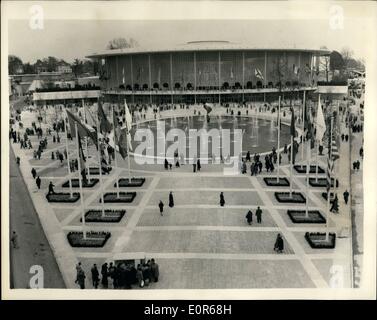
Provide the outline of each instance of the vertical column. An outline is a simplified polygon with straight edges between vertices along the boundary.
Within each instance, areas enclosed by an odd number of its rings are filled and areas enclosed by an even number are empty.
[[[148,62],[149,78],[149,84],[150,100],[151,105],[152,103],[152,91],[151,76],[151,58],[149,53],[148,58]]]
[[[313,54],[311,54],[310,63],[310,87],[312,86],[313,82]]]
[[[297,78],[299,86],[300,88],[300,81],[301,65],[301,52],[299,52],[298,67],[298,71]]]
[[[243,102],[245,100],[244,96],[245,80],[245,53],[243,50],[242,55],[242,98]]]
[[[117,85],[116,83],[117,88],[116,89],[120,88],[119,87],[119,80],[118,69],[119,71],[118,64],[118,56],[116,56],[116,77]]]
[[[194,52],[194,100],[196,105],[196,97],[197,83],[196,64],[196,52]]]
[[[218,98],[219,100],[219,106],[221,102],[221,54],[219,50],[218,55],[218,86],[219,94]]]
[[[131,79],[132,93],[132,100],[133,104],[135,102],[134,99],[134,86],[133,71],[133,62],[132,55],[130,55],[130,61],[131,73],[130,71],[131,75]]]
[[[267,51],[265,51],[264,60],[264,87],[266,90],[267,78]],[[266,92],[264,89],[264,102],[266,102]]]
[[[170,53],[170,82],[171,98],[171,102],[173,105],[174,100],[173,99],[173,68],[172,53]]]

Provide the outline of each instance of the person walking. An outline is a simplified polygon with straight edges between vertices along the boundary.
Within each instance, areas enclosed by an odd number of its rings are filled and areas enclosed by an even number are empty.
[[[32,168],[31,173],[33,177],[33,179],[35,179],[37,174],[36,170],[34,169],[36,168]]]
[[[97,268],[97,265],[95,264],[94,263],[92,269],[91,267],[92,283],[94,288],[96,289],[98,288],[99,280],[100,280],[99,277],[99,272]]]
[[[39,190],[40,190],[41,186],[41,180],[39,176],[37,176],[36,180],[36,184]]]
[[[221,192],[220,195],[220,205],[222,208],[225,204],[225,200],[223,192]]]
[[[261,211],[260,206],[258,206],[256,211],[257,223],[262,223],[262,209]]]
[[[55,186],[52,182],[51,180],[48,187],[48,195],[53,194],[55,194],[54,187]]]
[[[284,243],[283,239],[280,234],[280,232],[277,236],[274,247],[274,251],[276,251],[278,253],[282,253],[284,249]]]
[[[160,212],[160,215],[163,216],[163,211],[164,205],[162,201],[160,200],[159,204],[158,204]]]
[[[169,194],[169,207],[172,208],[174,207],[174,200],[172,190]]]
[[[349,194],[348,190],[344,190],[346,191],[343,193],[344,200],[346,205],[348,204]]]
[[[249,225],[253,224],[252,223],[253,218],[253,214],[251,210],[249,210],[246,215],[246,218]]]
[[[108,288],[108,269],[106,261],[102,266],[101,269],[102,281],[101,281],[103,288]]]
[[[201,170],[201,166],[200,159],[198,159],[197,162],[197,171],[199,172]]]
[[[86,275],[85,277],[85,273],[82,269],[78,272],[77,279],[77,280],[78,285],[79,283],[80,289],[85,289],[85,281]]]
[[[143,274],[142,269],[140,264],[138,264],[136,274],[136,278],[138,282],[139,286],[140,287],[144,287],[144,285]]]
[[[19,248],[18,243],[18,236],[16,232],[14,231],[12,232],[11,241],[13,248],[17,249]]]
[[[153,257],[151,260],[151,270],[152,276],[154,280],[154,282],[158,282],[159,276],[159,266],[156,262],[155,264],[155,261]]]

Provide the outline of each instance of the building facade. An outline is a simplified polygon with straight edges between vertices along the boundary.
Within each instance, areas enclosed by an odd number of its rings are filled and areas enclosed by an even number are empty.
[[[288,48],[258,48],[238,45],[225,41],[196,41],[174,48],[152,50],[132,49],[120,49],[94,54],[88,57],[100,60],[100,71],[101,87],[105,95],[110,99],[125,98],[132,103],[187,103],[218,102],[267,100],[276,98],[276,93],[283,92],[289,94],[294,91],[315,90],[319,60],[321,56],[331,54],[326,50],[319,50]]]

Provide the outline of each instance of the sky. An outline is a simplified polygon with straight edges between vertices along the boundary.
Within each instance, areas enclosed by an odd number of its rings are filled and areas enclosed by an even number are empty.
[[[361,58],[365,56],[368,40],[363,20],[355,18],[345,20],[343,29],[331,30],[328,20],[186,20],[148,20],[144,21],[136,20],[45,20],[43,29],[32,30],[29,26],[29,20],[10,20],[8,27],[9,54],[13,54],[21,58],[25,62],[34,63],[37,59],[52,56],[71,62],[76,58],[82,59],[91,53],[103,51],[110,40],[117,37],[132,38],[136,39],[142,48],[168,47],[196,40],[224,40],[256,46],[287,46],[306,47],[312,49],[319,49],[322,45],[331,50],[341,51],[342,48],[347,47],[353,51],[356,58]]]

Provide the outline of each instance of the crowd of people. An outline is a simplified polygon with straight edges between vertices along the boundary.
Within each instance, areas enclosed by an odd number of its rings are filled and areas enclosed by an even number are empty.
[[[90,270],[90,279],[94,289],[131,289],[137,287],[141,288],[148,287],[151,283],[155,283],[159,281],[160,274],[159,267],[154,258],[147,260],[142,260],[136,265],[136,261],[130,261],[114,263],[112,262],[109,263],[105,262],[100,268],[94,263]],[[84,270],[81,261],[76,266],[76,278],[75,283],[82,289],[86,289],[87,272]]]

